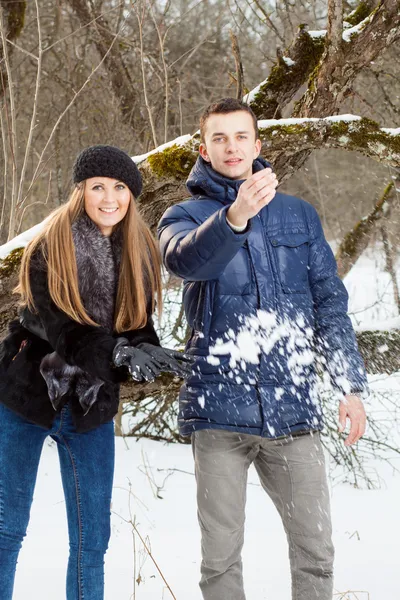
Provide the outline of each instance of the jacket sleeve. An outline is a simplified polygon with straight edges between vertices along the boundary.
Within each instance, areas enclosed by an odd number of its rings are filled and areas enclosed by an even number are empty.
[[[337,273],[337,265],[332,251],[325,238],[320,220],[314,208],[308,205],[311,212],[310,227],[309,280],[314,304],[316,327],[316,347],[321,359],[329,373],[332,385],[343,394],[356,393],[363,396],[368,394],[368,386],[366,373],[362,357],[359,352],[355,334],[351,321],[347,313],[348,309],[348,293]]]
[[[32,258],[30,265],[30,283],[36,309],[50,345],[68,364],[77,366],[86,372],[105,381],[121,382],[121,376],[112,364],[112,354],[116,341],[106,330],[101,327],[77,323],[57,307],[51,298],[48,287],[47,276],[47,268],[41,252],[37,252]]]
[[[133,346],[137,346],[138,344],[146,342],[160,347],[160,342],[157,334],[155,330],[152,318],[148,315],[148,320],[145,326],[142,328],[134,330],[131,330],[117,334],[121,337],[124,337],[128,339],[129,343]]]
[[[184,279],[191,281],[203,281],[217,279],[245,242],[251,229],[251,222],[244,233],[236,233],[231,229],[226,220],[226,214],[229,207],[224,207],[216,212],[200,225],[195,221],[184,207],[177,205],[167,209],[159,224],[158,230],[161,252],[165,266],[172,273]]]

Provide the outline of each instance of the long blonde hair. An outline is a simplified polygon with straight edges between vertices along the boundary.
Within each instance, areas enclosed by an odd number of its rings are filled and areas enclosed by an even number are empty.
[[[72,224],[84,213],[84,197],[85,181],[73,190],[66,204],[54,211],[50,216],[42,231],[31,241],[25,250],[22,261],[18,287],[14,290],[21,295],[21,302],[35,312],[35,303],[30,284],[30,265],[32,257],[40,248],[47,264],[49,294],[56,306],[74,320],[83,324],[98,325],[86,312],[79,292],[78,275],[72,231]],[[128,209],[122,223],[123,243],[114,321],[116,333],[144,327],[147,321],[147,305],[150,300],[152,313],[157,300],[157,309],[160,314],[162,304],[161,289],[161,260],[155,240],[137,209],[132,194]]]

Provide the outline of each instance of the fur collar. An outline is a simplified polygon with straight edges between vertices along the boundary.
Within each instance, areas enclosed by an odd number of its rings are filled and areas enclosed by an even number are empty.
[[[122,230],[119,226],[110,237],[104,236],[94,222],[85,214],[72,225],[72,230],[77,266],[80,296],[87,312],[92,319],[110,332],[113,330],[116,297],[118,285],[122,246]]]

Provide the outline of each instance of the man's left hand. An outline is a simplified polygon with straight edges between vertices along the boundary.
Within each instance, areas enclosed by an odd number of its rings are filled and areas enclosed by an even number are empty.
[[[364,406],[362,401],[357,395],[346,395],[344,400],[340,402],[339,411],[339,432],[342,433],[346,426],[346,419],[349,418],[351,427],[348,435],[344,443],[347,447],[355,443],[364,435],[366,428],[366,415]]]

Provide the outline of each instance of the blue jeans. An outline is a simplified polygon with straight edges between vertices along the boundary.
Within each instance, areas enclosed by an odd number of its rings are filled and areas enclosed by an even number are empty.
[[[66,587],[67,600],[102,600],[104,596],[104,558],[110,535],[110,516],[114,463],[114,431],[112,421],[86,433],[76,433],[67,404],[57,416],[50,431],[27,421],[0,404],[0,600],[11,600],[18,556],[28,524],[40,457],[44,441],[48,435],[57,442],[67,513],[70,549]]]

